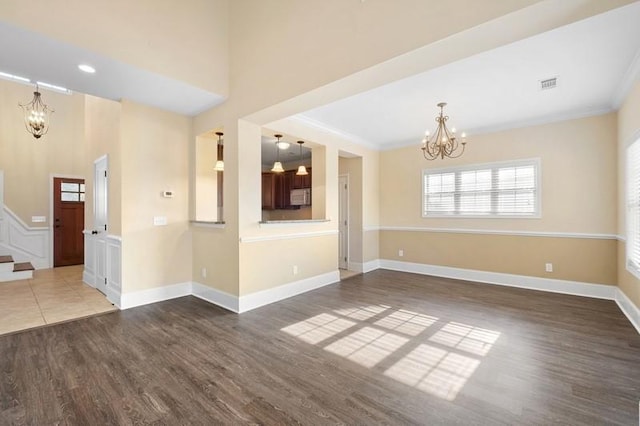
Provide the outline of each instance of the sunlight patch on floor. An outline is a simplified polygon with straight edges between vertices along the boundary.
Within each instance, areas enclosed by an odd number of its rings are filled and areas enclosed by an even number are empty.
[[[409,341],[409,339],[371,327],[364,327],[328,345],[325,350],[344,357],[366,367],[371,368]]]
[[[369,305],[335,310],[331,313],[323,313],[286,327],[281,330],[310,344],[323,344],[325,350],[368,368],[373,368],[402,348],[404,356],[398,354],[378,369],[386,376],[427,393],[449,401],[454,400],[481,363],[480,357],[487,355],[500,336],[500,332],[457,322],[444,323],[437,317],[401,309],[394,310],[389,305]]]
[[[280,330],[311,344],[317,344],[355,325],[356,322],[337,317],[330,314],[324,313],[286,327]]]

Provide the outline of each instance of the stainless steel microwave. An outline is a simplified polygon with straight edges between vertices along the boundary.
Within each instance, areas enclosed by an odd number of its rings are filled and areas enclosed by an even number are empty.
[[[305,188],[303,189],[292,189],[290,193],[290,204],[296,206],[311,205],[311,188]]]

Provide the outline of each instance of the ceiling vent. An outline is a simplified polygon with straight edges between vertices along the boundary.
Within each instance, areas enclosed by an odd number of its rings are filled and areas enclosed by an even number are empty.
[[[552,77],[554,78],[543,79],[545,80],[540,80],[540,89],[543,90],[553,89],[557,87],[557,82],[558,78],[556,77]]]

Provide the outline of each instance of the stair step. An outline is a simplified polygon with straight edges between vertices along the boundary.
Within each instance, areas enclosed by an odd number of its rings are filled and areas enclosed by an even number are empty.
[[[13,261],[13,260],[12,256],[8,255],[2,255],[4,256],[0,256],[0,264],[3,263],[12,263]]]
[[[35,270],[35,269],[30,262],[23,262],[19,263],[15,263],[14,266],[13,272],[31,271]]]
[[[0,256],[0,273],[12,273],[14,269],[14,262],[12,256],[6,256],[2,255],[4,256]]]

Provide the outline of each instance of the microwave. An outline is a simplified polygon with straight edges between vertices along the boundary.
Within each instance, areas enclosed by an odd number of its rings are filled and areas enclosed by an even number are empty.
[[[294,206],[298,206],[311,205],[311,188],[305,188],[303,189],[292,189],[290,193],[290,204]]]

